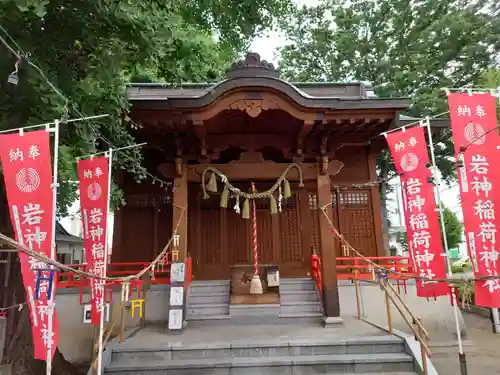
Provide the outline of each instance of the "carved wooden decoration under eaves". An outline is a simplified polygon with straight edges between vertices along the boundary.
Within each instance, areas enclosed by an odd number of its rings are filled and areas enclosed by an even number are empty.
[[[260,115],[262,111],[274,109],[279,109],[279,106],[274,102],[270,100],[262,99],[264,100],[245,99],[241,99],[233,103],[229,106],[229,109],[233,109],[237,110],[244,111],[250,116],[254,118]]]

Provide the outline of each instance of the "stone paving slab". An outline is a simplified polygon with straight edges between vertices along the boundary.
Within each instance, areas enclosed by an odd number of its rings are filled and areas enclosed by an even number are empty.
[[[251,343],[256,345],[273,342],[278,344],[295,341],[338,342],[344,342],[360,337],[366,338],[376,336],[387,336],[386,332],[374,327],[370,324],[347,317],[344,324],[337,327],[325,329],[319,324],[308,323],[289,325],[267,325],[261,326],[257,325],[241,326],[211,326],[209,322],[204,325],[190,328],[189,323],[182,334],[169,334],[165,332],[163,326],[155,325],[149,325],[139,331],[119,346],[122,348],[128,348],[169,347],[181,345],[202,345],[207,344],[211,346],[225,344],[235,344],[239,343],[247,345]]]

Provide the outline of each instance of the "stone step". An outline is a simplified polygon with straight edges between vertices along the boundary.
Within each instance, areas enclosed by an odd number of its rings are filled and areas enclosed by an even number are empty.
[[[280,303],[281,306],[293,305],[302,304],[321,304],[319,298],[313,299],[312,296],[317,297],[314,295],[306,294],[302,294],[300,298],[299,297],[295,298],[281,298]]]
[[[239,375],[249,374],[272,375],[278,374],[291,375],[328,374],[360,373],[377,371],[386,373],[406,371],[414,371],[413,358],[406,353],[379,353],[375,354],[354,354],[320,355],[287,356],[273,357],[243,357],[216,359],[212,358],[167,360],[150,358],[143,362],[130,358],[106,366],[105,373],[118,375],[123,374],[156,375],[164,374],[173,375],[196,375],[206,374],[216,369],[216,374]]]
[[[318,294],[315,289],[303,290],[293,290],[295,289],[288,290],[284,289],[286,290],[280,290],[280,299],[283,300],[305,300],[313,298],[319,301],[320,299],[319,295]]]
[[[315,284],[315,280],[314,280],[310,278],[284,278],[280,279],[280,285],[287,284],[293,284],[310,283]]]
[[[303,313],[301,314],[291,314],[283,316],[281,314],[277,317],[272,315],[262,316],[233,316],[225,315],[212,317],[208,316],[188,316],[189,326],[190,327],[221,326],[222,327],[247,326],[281,325],[308,324],[322,324],[323,313]]]
[[[221,293],[216,293],[196,294],[192,294],[188,296],[188,306],[192,304],[199,305],[197,304],[218,303],[224,303],[229,304],[229,292],[223,292]]]
[[[281,295],[284,291],[284,293],[288,293],[294,291],[316,291],[316,287],[315,283],[287,283],[285,284],[281,284],[279,288],[280,292]]]
[[[187,316],[187,320],[191,322],[198,321],[205,321],[208,323],[206,324],[215,325],[220,321],[229,321],[231,318],[228,312],[227,314],[219,315],[189,315]]]
[[[284,313],[286,312],[280,312],[279,318],[281,319],[296,318],[302,318],[307,319],[305,318],[324,317],[323,312],[290,312]]]
[[[136,348],[131,348],[118,346],[113,349],[112,356],[112,361],[133,360],[170,360],[211,358],[216,359],[221,359],[245,357],[271,357],[296,356],[355,354],[394,353],[400,353],[405,350],[404,341],[393,336],[374,336],[370,337],[357,338],[344,341],[336,339],[325,340],[297,339],[288,341],[284,339],[255,341],[227,342],[219,342],[175,343],[160,347],[156,346]]]
[[[220,286],[204,285],[198,285],[196,286],[190,286],[189,295],[187,296],[212,294],[225,293],[229,295],[230,291],[230,290],[229,286],[219,285]]]
[[[230,305],[229,312],[231,317],[250,316],[273,316],[278,317],[280,312],[280,304],[241,304],[239,305]]]
[[[281,304],[280,309],[280,314],[283,313],[283,314],[292,313],[296,314],[303,313],[322,313],[323,309],[321,303],[317,302],[302,301],[302,302],[292,302],[285,304]]]
[[[229,280],[193,280],[190,285],[193,286],[201,286],[199,285],[206,286],[221,286],[219,285],[229,286],[230,282]]]
[[[192,304],[187,307],[187,314],[189,318],[189,316],[200,315],[210,316],[217,315],[229,315],[229,305],[226,303],[212,303],[210,304]]]
[[[204,295],[210,293],[229,293],[230,289],[230,285],[229,281],[225,280],[220,281],[216,280],[214,281],[193,281],[191,285],[190,284],[189,295]]]
[[[368,373],[345,373],[342,375],[384,375],[387,373],[385,372],[372,372]],[[410,372],[406,371],[402,372],[397,371],[399,372],[392,372],[389,374],[394,375],[417,375],[417,373],[412,371]],[[333,375],[334,373],[323,374],[318,373],[316,374],[313,375]]]

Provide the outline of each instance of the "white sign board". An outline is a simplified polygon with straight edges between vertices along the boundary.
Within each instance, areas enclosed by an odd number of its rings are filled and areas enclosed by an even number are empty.
[[[170,294],[170,306],[181,306],[183,305],[184,291],[184,287],[171,287]]]
[[[86,304],[84,305],[83,314],[83,323],[88,324],[92,323],[91,322],[91,304]],[[105,322],[109,322],[110,318],[110,303],[106,303],[105,305],[104,316]]]
[[[279,286],[280,282],[279,276],[279,272],[277,269],[276,271],[268,272],[267,275],[267,282],[269,287],[274,287]]]
[[[178,330],[182,329],[183,323],[183,310],[181,309],[171,309],[169,312],[168,329],[171,330]]]
[[[177,262],[171,264],[171,282],[174,283],[183,283],[185,280],[185,266],[184,262]]]

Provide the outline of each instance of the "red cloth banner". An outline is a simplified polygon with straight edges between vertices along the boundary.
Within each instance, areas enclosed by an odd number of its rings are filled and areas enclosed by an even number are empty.
[[[464,228],[469,255],[473,263],[476,276],[497,276],[500,270],[499,253],[496,249],[496,229],[499,224],[500,192],[500,167],[495,165],[500,154],[497,147],[500,146],[500,137],[497,128],[497,119],[495,97],[489,94],[450,93],[448,98],[452,131],[458,167],[459,182],[464,219]],[[500,284],[498,279],[475,282],[475,305],[493,308],[500,308]]]
[[[50,257],[53,226],[53,209],[52,174],[49,132],[42,130],[30,132],[0,135],[0,153],[11,219],[16,241],[33,250]],[[24,253],[19,252],[20,263],[27,303],[30,313],[35,358],[41,360],[47,360],[47,345],[51,339],[52,358],[58,343],[59,333],[57,314],[53,308],[52,335],[49,331],[49,283],[50,272],[36,271],[36,269],[48,269],[48,265]],[[36,285],[39,276],[38,297],[36,301]],[[56,285],[52,285],[52,294],[54,298]]]
[[[407,232],[409,249],[416,271],[420,276],[432,279],[441,279],[446,277],[446,268],[441,236],[439,217],[437,212],[434,191],[434,186],[431,179],[432,173],[428,167],[429,159],[423,127],[415,127],[402,131],[394,132],[387,134],[387,141],[393,157],[396,169],[400,176],[404,210]],[[426,298],[447,295],[449,290],[446,282],[419,281],[417,283],[417,296]]]
[[[109,182],[109,157],[100,157],[91,159],[79,160],[77,168],[78,169],[81,212],[84,236],[84,246],[89,272],[101,277],[106,277],[107,255],[107,245],[106,240]],[[91,323],[96,325],[100,323],[104,300],[104,290],[105,280],[90,279],[91,293]]]

